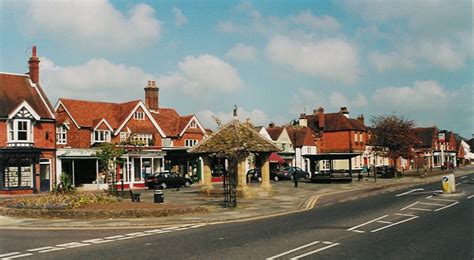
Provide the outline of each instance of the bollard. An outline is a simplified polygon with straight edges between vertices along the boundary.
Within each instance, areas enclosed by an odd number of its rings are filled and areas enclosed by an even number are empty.
[[[164,194],[162,190],[154,190],[154,203],[163,203],[164,201]]]
[[[443,193],[454,193],[456,190],[455,179],[454,174],[450,174],[442,177],[442,183]]]

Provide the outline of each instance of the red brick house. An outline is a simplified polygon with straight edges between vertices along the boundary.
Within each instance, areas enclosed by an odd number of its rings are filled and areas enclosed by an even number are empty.
[[[55,117],[50,103],[39,83],[39,65],[40,61],[36,54],[36,46],[32,50],[32,56],[29,61],[29,75],[21,74],[0,73],[0,194],[35,193],[41,191],[50,191],[54,181],[55,159]]]
[[[58,172],[64,172],[71,176],[75,186],[88,186],[92,188],[100,188],[100,184],[105,182],[100,172],[96,153],[101,142],[108,142],[116,143],[124,147],[127,151],[123,158],[122,163],[117,166],[117,178],[123,180],[126,187],[143,187],[145,175],[171,169],[170,160],[165,158],[168,150],[186,150],[186,145],[190,147],[203,139],[205,132],[195,116],[180,117],[174,109],[158,108],[158,89],[153,82],[149,81],[145,91],[146,104],[139,100],[122,103],[113,103],[79,100],[65,99],[61,98],[55,107],[57,122]]]
[[[340,111],[335,113],[324,113],[324,108],[320,107],[319,109],[313,111],[312,115],[301,114],[299,121],[300,125],[309,127],[316,135],[316,145],[318,150],[318,154],[343,153],[357,153],[361,154],[351,159],[352,168],[357,170],[361,169],[364,164],[368,164],[367,159],[364,160],[362,153],[366,152],[367,134],[367,128],[364,124],[364,117],[361,115],[355,119],[349,117],[349,112],[346,107],[341,107]],[[335,161],[334,170],[346,170],[350,167],[346,160]],[[329,161],[324,161],[319,166],[319,170],[327,170],[330,168]]]
[[[421,162],[416,165],[420,168],[426,166],[427,168],[440,167],[445,166],[447,161],[451,163],[453,167],[457,165],[456,158],[456,151],[457,153],[455,136],[452,132],[446,131],[441,131],[436,127],[421,127],[413,129],[418,140],[414,147],[417,159],[422,158]]]

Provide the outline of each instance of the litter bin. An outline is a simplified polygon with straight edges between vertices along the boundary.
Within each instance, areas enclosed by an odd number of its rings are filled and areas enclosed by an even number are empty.
[[[154,203],[163,203],[164,201],[164,194],[162,190],[154,190]]]

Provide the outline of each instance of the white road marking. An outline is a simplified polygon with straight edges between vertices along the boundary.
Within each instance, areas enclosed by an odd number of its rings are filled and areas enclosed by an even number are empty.
[[[394,222],[380,220],[376,222],[386,224],[391,224]]]
[[[49,246],[45,247],[33,249],[30,249],[26,251],[33,252],[44,253],[56,251],[67,249],[65,248],[52,246]]]
[[[280,254],[267,258],[265,259],[270,260],[277,258],[281,256],[286,255],[299,250],[316,244],[320,243],[320,241],[314,241],[314,242],[304,245],[294,249],[292,249],[288,251],[286,251]]]
[[[113,236],[105,237],[105,239],[110,240],[112,240],[122,238],[125,236],[123,235],[115,235],[117,236]]]
[[[419,208],[412,207],[409,209],[413,210],[424,211],[433,211],[431,209]]]
[[[424,191],[424,189],[422,188],[416,188],[418,189],[413,189],[409,191],[399,194],[396,195],[396,197],[402,196],[405,195],[418,191]]]
[[[451,204],[441,208],[436,209],[435,211],[438,211],[448,208],[457,204],[459,204],[459,202],[455,202]]]
[[[4,258],[0,258],[3,260],[5,260],[19,258],[34,255],[31,253],[25,253],[27,254],[16,255]]]
[[[380,228],[376,229],[371,231],[372,233],[377,232],[384,229],[400,224],[414,219],[419,217],[417,216],[413,216],[413,217],[397,222]]]
[[[469,199],[470,199],[474,197],[474,195],[470,195],[470,196],[466,198]]]
[[[458,183],[454,186],[458,186],[464,183],[462,183],[462,182],[460,183]]]
[[[458,202],[455,200],[443,199],[433,198],[429,199],[432,200],[438,201],[453,202]]]
[[[354,229],[356,230],[350,230],[353,232],[361,233],[365,233],[365,231]]]
[[[385,215],[383,216],[382,216],[378,218],[374,219],[359,225],[355,226],[351,228],[347,229],[347,231],[353,231],[358,228],[366,225],[379,220],[384,218],[390,215]]]
[[[399,210],[402,211],[415,205],[419,203],[418,201],[416,202],[411,204]]]
[[[308,252],[304,254],[291,258],[289,259],[292,260],[296,260],[302,258],[306,256],[311,255],[318,252],[331,248],[340,244],[341,243],[334,243],[330,245],[329,245],[313,251]]]
[[[428,205],[439,206],[446,206],[444,204],[434,203],[421,202],[420,204]]]
[[[0,255],[0,257],[5,257],[15,255],[20,254],[20,252],[10,252],[12,253],[8,253]]]
[[[412,217],[416,217],[416,215],[408,214],[399,213],[395,213],[394,215],[403,216]]]
[[[75,242],[70,242],[72,243],[68,243],[56,245],[56,247],[73,248],[81,247],[90,245],[90,244]]]
[[[460,179],[463,179],[469,177],[467,176],[461,176]]]

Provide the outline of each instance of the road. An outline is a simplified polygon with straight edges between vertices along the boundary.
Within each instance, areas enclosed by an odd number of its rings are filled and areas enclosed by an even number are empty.
[[[304,212],[269,218],[223,224],[199,225],[187,225],[156,229],[84,230],[0,230],[0,258],[69,259],[120,259],[143,258],[176,259],[426,259],[474,259],[474,173],[457,179],[459,195],[443,196],[433,196],[433,191],[440,189],[440,183],[417,186],[392,192],[383,191],[371,196],[326,205]]]

